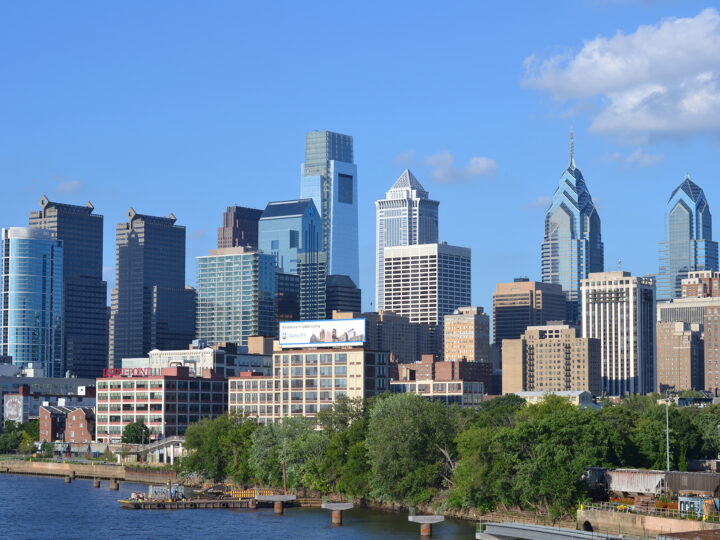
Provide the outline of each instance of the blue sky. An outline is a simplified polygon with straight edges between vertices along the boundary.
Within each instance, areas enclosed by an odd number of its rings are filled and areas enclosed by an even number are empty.
[[[231,203],[262,208],[269,201],[298,197],[305,131],[325,128],[353,135],[359,174],[361,284],[365,309],[374,295],[375,200],[381,198],[407,165],[440,203],[440,236],[449,243],[473,248],[473,302],[490,310],[494,283],[522,275],[539,280],[544,209],[569,158],[569,125],[575,125],[575,162],[583,172],[602,219],[606,269],[622,268],[637,274],[656,273],[665,201],[687,173],[705,190],[712,209],[720,213],[720,14],[707,2],[579,1],[573,2],[256,2],[2,3],[0,13],[0,226],[24,225],[43,194],[57,201],[80,204],[90,200],[105,219],[105,274],[111,286],[114,278],[114,228],[131,206],[141,213],[176,216],[187,229],[187,281],[195,284],[196,258],[214,247],[223,208]]]

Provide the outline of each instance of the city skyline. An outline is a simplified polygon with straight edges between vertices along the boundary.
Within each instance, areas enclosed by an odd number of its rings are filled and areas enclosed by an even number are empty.
[[[560,21],[536,6],[526,5],[527,14],[537,22],[524,39],[509,45],[492,60],[481,52],[508,27],[502,21],[508,7],[452,8],[438,15],[442,28],[481,22],[483,32],[457,32],[435,52],[418,43],[412,49],[390,34],[401,15],[425,29],[431,19],[422,5],[416,14],[390,7],[387,26],[378,27],[387,51],[409,62],[409,75],[418,78],[429,69],[435,74],[415,95],[383,85],[384,100],[368,90],[374,84],[402,73],[388,57],[372,68],[361,61],[342,101],[329,90],[315,87],[313,96],[296,83],[309,81],[278,56],[270,55],[280,74],[300,77],[289,89],[272,91],[253,113],[244,104],[260,99],[252,86],[232,93],[221,91],[217,105],[207,99],[215,84],[193,86],[204,117],[191,110],[176,115],[178,100],[195,99],[151,74],[143,61],[129,68],[114,38],[98,35],[98,54],[106,55],[110,67],[126,66],[129,83],[149,80],[145,101],[128,101],[108,86],[116,77],[105,71],[75,98],[77,87],[67,82],[84,74],[82,43],[73,40],[62,45],[64,77],[28,51],[24,65],[6,65],[11,84],[1,91],[16,107],[8,115],[8,129],[0,142],[0,176],[7,187],[2,226],[21,226],[42,194],[63,203],[83,205],[90,199],[107,221],[104,238],[104,278],[113,288],[114,225],[132,203],[142,214],[163,215],[173,212],[188,230],[186,266],[189,285],[196,286],[196,258],[215,246],[215,229],[227,205],[264,208],[268,201],[300,197],[297,169],[303,161],[303,136],[314,129],[326,129],[352,135],[357,166],[361,280],[365,311],[374,297],[375,256],[374,204],[406,167],[411,169],[440,204],[441,240],[472,248],[483,264],[473,265],[473,303],[489,309],[494,284],[522,275],[541,280],[538,244],[542,241],[542,221],[557,178],[567,161],[567,138],[571,119],[575,127],[576,158],[588,180],[602,219],[606,270],[616,269],[618,259],[634,276],[658,272],[657,252],[668,194],[689,174],[704,190],[711,207],[720,196],[713,180],[718,163],[717,129],[676,113],[677,129],[648,127],[648,122],[612,129],[609,108],[594,102],[611,91],[593,80],[583,95],[576,81],[591,45],[636,57],[651,54],[641,48],[628,53],[642,26],[651,40],[661,32],[672,45],[674,22],[690,26],[713,58],[718,15],[700,3],[662,5],[567,6]],[[483,73],[493,73],[495,84],[489,89],[473,74],[462,86],[464,61],[442,63],[457,46],[478,53]],[[38,48],[52,38],[50,19],[76,24],[51,8],[33,31],[20,24],[1,38],[10,47],[22,32],[37,38]],[[205,60],[220,44],[193,42],[198,54],[187,59],[187,69],[200,70],[216,81],[222,65]],[[26,92],[27,85],[43,87],[27,70],[48,73],[66,107],[43,104],[36,92]],[[244,47],[231,39],[221,54],[241,52],[250,73],[265,73]],[[153,36],[140,28],[138,43],[127,47],[146,47],[153,60],[160,51]],[[184,71],[166,66],[160,74],[175,82],[185,81]],[[647,80],[662,83],[677,95],[677,89],[659,75],[653,62]],[[708,66],[702,58],[679,74],[682,80]],[[362,43],[353,37],[344,53],[358,60]],[[558,48],[567,52],[565,63],[553,68]],[[209,12],[203,23],[221,24],[218,12]],[[173,30],[162,29],[170,44],[180,42]],[[508,191],[513,195],[501,212],[497,203]],[[240,131],[233,126],[240,114],[249,114]],[[235,102],[225,117],[215,114],[231,100]],[[266,117],[268,103],[280,104],[276,113]],[[111,107],[89,94],[112,97]],[[98,111],[108,117],[103,126],[95,121]],[[428,64],[420,68],[415,58],[425,54]],[[118,22],[108,24],[126,25],[126,15],[118,12]],[[307,45],[301,43],[296,54],[307,54]],[[379,53],[372,45],[367,54],[372,58]],[[294,40],[298,33],[292,30],[284,40]],[[368,23],[360,17],[350,25]],[[264,28],[263,13],[255,13]],[[504,234],[494,235],[500,224]]]

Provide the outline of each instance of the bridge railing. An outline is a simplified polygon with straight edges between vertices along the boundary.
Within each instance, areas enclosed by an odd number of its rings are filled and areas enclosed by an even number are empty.
[[[700,521],[706,521],[720,523],[720,513],[714,512],[703,514],[695,510],[682,511],[677,509],[659,508],[648,508],[618,503],[604,502],[598,503],[583,503],[579,506],[579,510],[598,510],[656,516],[687,520]]]

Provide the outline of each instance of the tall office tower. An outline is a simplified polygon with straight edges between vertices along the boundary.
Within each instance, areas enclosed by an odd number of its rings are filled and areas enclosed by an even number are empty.
[[[555,392],[564,391],[587,391],[596,396],[602,393],[601,376],[601,344],[599,339],[580,337],[577,328],[568,325],[552,324],[548,325],[528,327],[519,339],[508,339],[503,342],[502,394],[526,391]]]
[[[583,336],[601,339],[603,392],[609,395],[644,394],[654,391],[656,370],[655,355],[655,284],[652,278],[631,276],[628,272],[617,271],[593,273],[581,281],[582,321]]]
[[[681,280],[681,298],[695,298],[720,297],[720,272],[705,270],[707,271],[699,271],[689,272],[687,278]]]
[[[222,343],[235,343],[245,346],[249,336],[275,336],[275,303],[276,275],[274,259],[271,255],[241,247],[210,250],[210,255],[198,257],[197,339],[207,340],[209,347]]]
[[[351,136],[325,131],[315,131],[306,134],[305,160],[301,167],[301,198],[313,200],[322,220],[322,244],[327,255],[327,274],[348,275],[359,286],[357,179],[357,167],[353,161],[353,140]]]
[[[127,212],[128,222],[116,224],[116,285],[111,294],[109,359],[110,367],[119,367],[123,358],[144,356],[152,349],[170,350],[186,348],[194,338],[194,310],[195,290],[185,287],[185,227],[175,225],[176,219],[173,214],[166,218],[137,214],[132,208]]]
[[[268,204],[259,221],[259,247],[264,253],[272,255],[278,272],[288,274],[297,274],[299,278],[299,303],[300,319],[325,319],[325,282],[327,269],[325,252],[322,247],[322,221],[312,198],[286,201],[272,202]]]
[[[406,169],[386,194],[386,198],[376,201],[376,311],[384,310],[384,247],[437,243],[439,238],[438,211],[439,202],[429,199],[428,193],[410,171]]]
[[[444,315],[452,314],[457,307],[470,305],[471,299],[471,252],[469,248],[452,246],[445,243],[407,246],[386,247],[384,254],[385,269],[384,302],[386,310],[409,318],[410,322],[429,324],[433,337],[433,353],[442,354],[442,332]]]
[[[41,210],[30,212],[29,227],[52,230],[63,244],[63,372],[68,371],[74,376],[92,378],[99,377],[107,366],[108,345],[107,304],[107,284],[103,279],[103,215],[93,214],[94,208],[90,202],[83,206],[56,203],[43,196],[40,202]]]
[[[63,245],[54,231],[20,227],[13,227],[8,229],[2,229],[2,267],[0,271],[0,356],[11,357],[13,365],[27,367],[31,362],[41,367],[46,377],[62,377],[62,351],[63,261]]]
[[[561,176],[551,204],[546,213],[544,239],[541,250],[542,256],[542,282],[561,285],[567,297],[567,314],[565,318],[570,321],[578,321],[580,302],[580,282],[592,272],[602,272],[604,268],[604,248],[601,239],[601,226],[600,219],[581,172],[575,165],[572,132],[571,141],[570,164]]]
[[[258,249],[258,222],[263,210],[238,206],[228,206],[223,215],[222,226],[218,228],[218,248],[247,247],[254,249]]]
[[[300,290],[300,280],[299,275],[284,273],[276,271],[275,317],[274,334],[277,338],[279,330],[279,323],[285,321],[296,321],[300,319],[300,308],[299,304]]]
[[[712,240],[712,219],[709,207],[703,190],[687,177],[673,192],[666,205],[665,224],[665,241],[659,244],[660,265],[658,279],[658,300],[668,300],[681,297],[681,282],[691,271],[704,270],[718,271],[718,243]]]
[[[444,317],[444,361],[452,361],[466,359],[472,361],[490,362],[489,319],[482,307],[460,307]]]
[[[336,275],[329,275],[326,279],[326,294],[325,298],[326,314],[327,319],[333,319],[333,311],[350,312],[361,312],[361,291],[348,276]]]
[[[668,391],[703,390],[703,371],[704,347],[702,325],[681,322],[665,323],[659,322],[657,326],[657,391],[661,393]]]
[[[498,283],[493,294],[493,344],[501,348],[503,339],[519,339],[528,326],[540,326],[545,325],[552,321],[563,321],[566,315],[566,301],[565,296],[560,285],[530,281],[526,278],[516,278],[512,283]]]

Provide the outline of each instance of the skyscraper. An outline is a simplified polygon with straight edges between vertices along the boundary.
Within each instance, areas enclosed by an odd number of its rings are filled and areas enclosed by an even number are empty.
[[[275,323],[275,301],[276,279],[274,259],[272,255],[240,247],[211,250],[208,256],[198,256],[197,338],[207,341],[208,345],[214,346],[220,343],[230,342],[245,346],[249,336],[274,336],[276,332]]]
[[[573,140],[571,132],[571,141],[570,164],[561,176],[551,204],[546,213],[544,240],[542,244],[542,282],[560,284],[567,297],[567,320],[578,321],[580,301],[579,293],[581,280],[585,278],[592,272],[602,272],[604,264],[604,248],[601,239],[601,226],[600,219],[581,172],[575,165]]]
[[[430,200],[427,192],[412,173],[407,168],[386,194],[386,198],[376,201],[376,310],[384,310],[384,247],[437,243],[439,238],[438,215],[439,202]]]
[[[151,349],[185,349],[195,336],[195,290],[185,286],[185,227],[175,225],[176,219],[173,214],[166,218],[138,214],[131,208],[126,215],[130,221],[116,225],[116,285],[111,294],[111,305],[109,359],[111,366],[119,367],[123,358],[145,356]]]
[[[219,249],[234,247],[249,247],[256,250],[258,246],[258,222],[263,210],[238,206],[228,206],[226,210],[223,214],[223,219],[222,226],[218,228],[218,241],[217,245]]]
[[[0,355],[11,357],[13,364],[25,367],[32,363],[39,364],[47,377],[62,377],[63,341],[62,337],[63,275],[63,251],[62,242],[58,240],[55,231],[20,227],[13,227],[9,229],[2,229],[2,267],[0,275]]]
[[[107,366],[108,344],[107,329],[107,284],[103,279],[103,215],[93,214],[94,208],[90,202],[83,206],[56,203],[43,196],[40,202],[41,210],[30,212],[29,227],[52,230],[63,245],[63,372],[68,371],[74,376],[91,378],[99,377]]]
[[[482,307],[466,306],[455,310],[453,314],[449,314],[444,317],[444,361],[452,361],[465,359],[471,361],[490,362],[489,323],[489,318]]]
[[[712,240],[712,219],[709,206],[703,190],[688,177],[672,192],[666,205],[665,224],[665,241],[660,243],[659,252],[660,264],[658,279],[658,300],[668,300],[681,297],[681,282],[691,271],[706,270],[718,270],[718,243]]]
[[[327,131],[314,131],[306,134],[305,160],[301,167],[301,199],[312,198],[322,221],[322,243],[327,256],[327,273],[349,276],[359,286],[357,180],[357,168],[353,160],[353,137]]]
[[[322,220],[312,199],[295,200],[272,202],[268,204],[259,221],[259,247],[265,253],[273,256],[278,273],[295,274],[299,275],[299,307],[301,319],[321,319],[325,317],[326,255],[322,247]]]
[[[582,337],[599,338],[601,345],[601,360],[602,390],[609,395],[620,396],[628,394],[645,394],[655,390],[656,365],[655,358],[655,331],[656,327],[655,286],[653,278],[633,277],[628,272],[617,271],[592,273],[581,282],[582,327]]]

